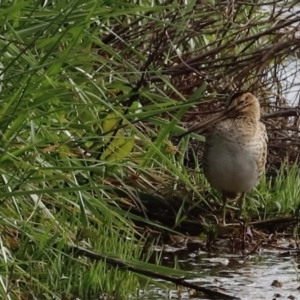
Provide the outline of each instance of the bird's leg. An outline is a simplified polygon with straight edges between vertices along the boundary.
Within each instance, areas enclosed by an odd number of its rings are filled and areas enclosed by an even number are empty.
[[[244,208],[245,202],[245,192],[241,193],[241,194],[238,200],[239,204],[239,208],[238,217],[239,218],[242,216]]]
[[[226,226],[226,210],[227,200],[227,196],[225,192],[222,192],[223,208],[223,218],[222,222],[223,220],[223,225]]]

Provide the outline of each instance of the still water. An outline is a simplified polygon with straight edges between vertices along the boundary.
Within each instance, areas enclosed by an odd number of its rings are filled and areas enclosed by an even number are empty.
[[[263,250],[261,254],[257,254],[253,256],[245,256],[224,254],[224,255],[213,256],[197,250],[187,253],[183,251],[162,254],[162,260],[164,265],[171,266],[176,263],[176,268],[187,270],[193,273],[195,277],[191,282],[204,287],[246,300],[250,299],[254,300],[267,299],[300,299],[300,284],[297,257],[279,257],[285,250],[281,249],[284,251]],[[178,292],[175,286],[170,285],[169,289],[157,287],[155,284],[149,284],[145,290],[139,292],[139,299],[147,300],[152,299],[202,299],[214,299],[201,293],[191,295],[187,289],[183,288]]]

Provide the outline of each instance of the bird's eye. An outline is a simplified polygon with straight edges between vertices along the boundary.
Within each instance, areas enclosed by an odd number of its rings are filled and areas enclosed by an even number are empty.
[[[242,105],[243,104],[246,104],[248,102],[248,98],[247,97],[241,100]]]

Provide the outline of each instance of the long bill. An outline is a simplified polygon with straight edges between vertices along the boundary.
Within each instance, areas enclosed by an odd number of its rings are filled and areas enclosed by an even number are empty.
[[[228,112],[227,109],[216,115],[202,122],[195,125],[190,128],[185,132],[177,136],[180,138],[181,138],[193,132],[197,132],[199,134],[203,133],[208,127],[224,120],[228,118]]]

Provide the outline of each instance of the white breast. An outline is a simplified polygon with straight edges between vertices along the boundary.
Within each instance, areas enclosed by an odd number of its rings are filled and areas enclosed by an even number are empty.
[[[210,184],[215,188],[222,191],[235,192],[247,192],[257,185],[260,175],[258,170],[257,163],[261,154],[260,148],[261,148],[256,139],[243,139],[242,132],[239,136],[240,130],[236,128],[232,134],[226,134],[222,131],[214,131],[209,137],[208,143],[209,143],[205,156],[206,164],[205,162],[206,168],[204,168],[205,175]]]

